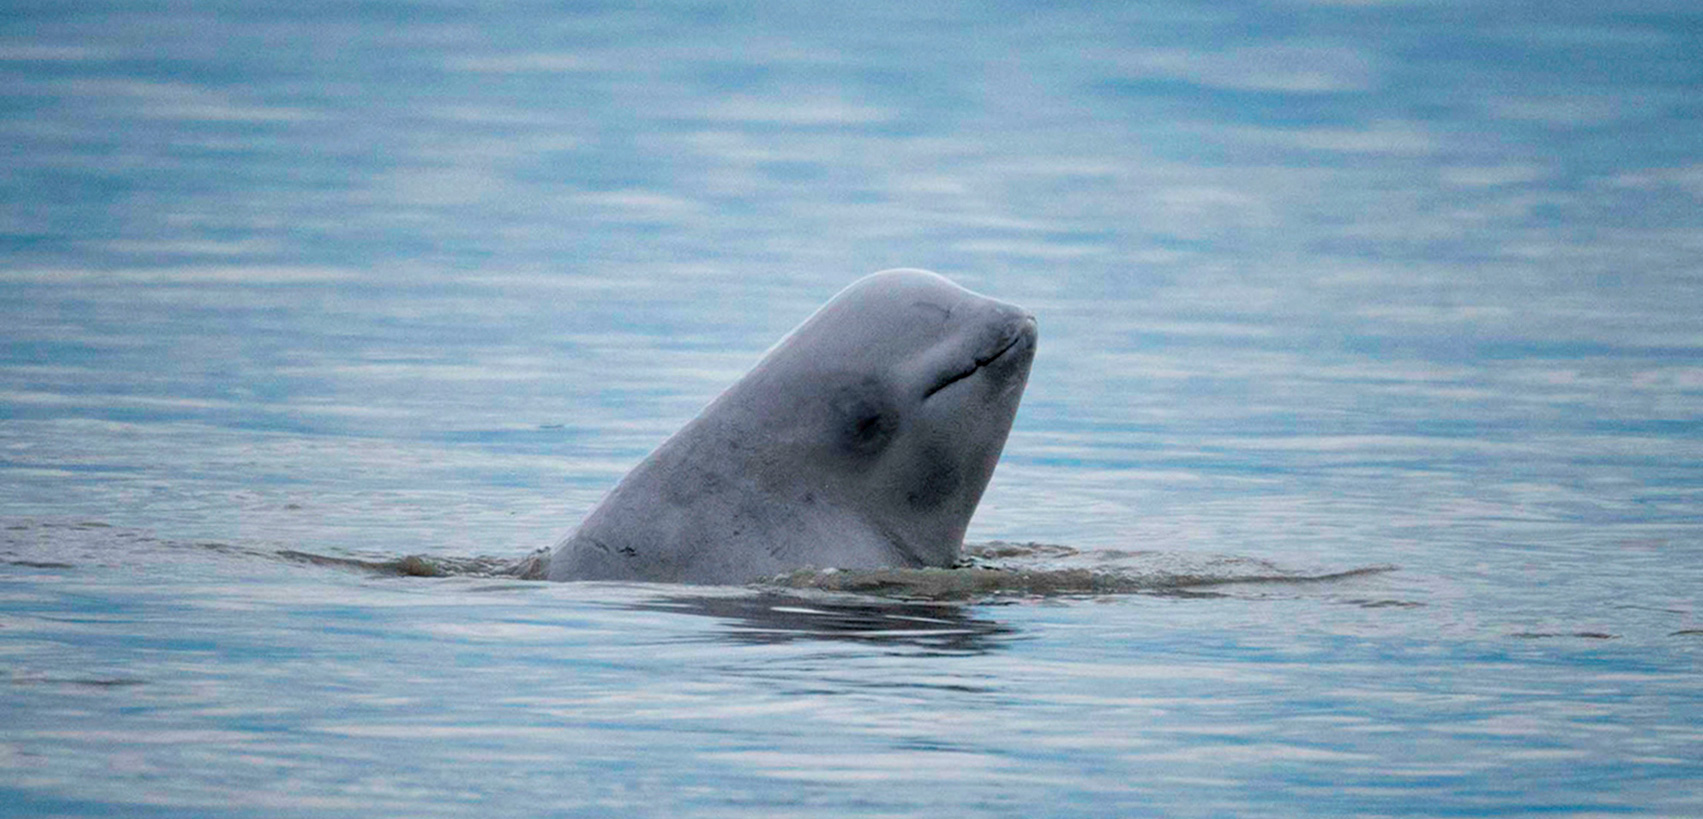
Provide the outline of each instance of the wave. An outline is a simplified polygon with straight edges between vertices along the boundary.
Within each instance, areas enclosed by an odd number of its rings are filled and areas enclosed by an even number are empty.
[[[1080,549],[1054,544],[995,541],[966,545],[958,565],[950,568],[805,569],[766,578],[745,588],[773,592],[821,592],[917,601],[953,601],[1011,597],[1036,597],[1138,594],[1221,598],[1236,592],[1233,587],[1337,583],[1395,570],[1395,566],[1377,565],[1335,570],[1299,571],[1254,558],[1198,553]],[[149,553],[164,558],[194,554],[242,560],[260,559],[401,577],[443,578],[464,577],[541,581],[547,576],[550,554],[545,548],[520,557],[458,556],[411,554],[392,557],[328,554],[292,548],[271,548],[250,544],[161,540],[143,531],[115,528],[99,522],[13,521],[0,528],[0,565],[39,570],[72,570],[117,559],[135,560]],[[1369,607],[1420,605],[1400,600],[1353,601]]]
[[[1393,571],[1396,566],[1380,565],[1321,572],[1287,570],[1267,561],[1243,557],[1148,551],[1081,550],[1063,545],[996,541],[966,545],[960,562],[952,568],[804,569],[752,583],[753,587],[781,590],[807,590],[929,600],[950,600],[1013,596],[1057,596],[1123,594],[1167,594],[1179,596],[1224,596],[1218,587],[1253,584],[1309,584],[1342,581]],[[502,577],[540,581],[548,574],[549,550],[540,550],[518,559],[416,555],[379,559],[364,559],[286,550],[276,553],[279,559],[400,576],[429,577]]]
[[[1340,581],[1393,571],[1395,566],[1379,565],[1324,572],[1304,572],[1284,569],[1267,561],[1243,557],[1150,551],[1080,550],[1060,544],[998,542],[967,544],[959,564],[950,569],[802,570],[770,579],[767,586],[933,599],[955,599],[1012,596],[1058,596],[1124,594],[1165,594],[1179,596],[1224,596],[1218,587],[1243,584],[1304,584]]]

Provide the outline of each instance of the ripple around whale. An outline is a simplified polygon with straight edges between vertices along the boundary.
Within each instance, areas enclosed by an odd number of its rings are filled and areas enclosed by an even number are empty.
[[[960,561],[953,568],[803,569],[728,589],[795,594],[820,594],[926,602],[972,601],[1005,598],[1087,596],[1139,594],[1187,597],[1211,597],[1245,593],[1236,590],[1350,581],[1395,570],[1388,565],[1302,571],[1253,558],[1208,553],[1082,549],[1053,544],[996,541],[965,544]],[[544,548],[519,558],[414,554],[395,556],[344,555],[220,542],[165,540],[148,533],[94,522],[55,522],[12,520],[0,532],[0,565],[40,570],[74,571],[87,564],[146,559],[170,560],[197,555],[220,559],[277,561],[396,577],[542,580],[547,577],[551,552]],[[1420,605],[1402,601],[1358,601],[1369,607]],[[645,584],[672,589],[672,584]]]
[[[1344,581],[1395,570],[1387,565],[1358,567],[1337,571],[1305,572],[1282,568],[1268,561],[1236,556],[1148,551],[1081,550],[1063,545],[996,541],[965,545],[962,560],[953,568],[805,569],[779,575],[748,585],[758,589],[824,592],[919,600],[951,601],[1009,597],[1156,594],[1180,596],[1225,596],[1219,587],[1253,584],[1302,584]],[[437,577],[505,577],[537,581],[547,576],[550,554],[544,549],[517,560],[489,557],[466,558],[420,555],[369,560],[289,550],[276,553],[281,559],[400,576]]]
[[[1180,596],[1223,596],[1213,588],[1241,584],[1294,584],[1339,581],[1391,571],[1394,566],[1368,566],[1339,571],[1305,572],[1286,569],[1266,561],[1243,557],[1148,551],[1080,550],[1060,544],[997,542],[965,545],[963,559],[951,569],[804,570],[773,578],[769,584],[782,587],[938,600],[971,599],[1018,596],[1078,596],[1132,594],[1160,594]]]

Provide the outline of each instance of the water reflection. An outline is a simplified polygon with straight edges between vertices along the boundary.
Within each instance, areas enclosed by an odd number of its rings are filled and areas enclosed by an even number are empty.
[[[955,604],[798,596],[766,592],[751,596],[673,595],[631,603],[632,610],[695,614],[714,618],[730,625],[716,638],[738,644],[782,644],[805,640],[831,640],[873,645],[906,646],[943,654],[982,654],[996,651],[1014,639],[1018,631],[1002,623],[977,617],[968,606]]]

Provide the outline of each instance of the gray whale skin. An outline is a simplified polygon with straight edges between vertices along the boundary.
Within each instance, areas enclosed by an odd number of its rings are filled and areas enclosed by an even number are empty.
[[[627,474],[574,531],[555,546],[549,562],[549,580],[620,580],[707,584],[744,583],[804,568],[947,567],[956,562],[969,523],[1007,439],[1036,351],[1035,317],[1020,308],[973,293],[931,272],[903,269],[878,272],[848,286],[769,351],[756,366]]]

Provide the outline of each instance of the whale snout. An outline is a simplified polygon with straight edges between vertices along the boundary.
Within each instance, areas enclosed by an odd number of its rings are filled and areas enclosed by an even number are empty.
[[[996,357],[983,366],[998,381],[1015,383],[1019,389],[1027,379],[1027,375],[1035,354],[1038,338],[1038,322],[1032,314],[1024,312],[1011,330],[1011,338]]]
[[[1017,325],[1015,332],[1018,344],[1025,344],[1032,349],[1038,339],[1038,321],[1033,314],[1024,312]]]
[[[994,301],[990,316],[975,335],[967,351],[959,352],[956,361],[938,375],[922,396],[925,400],[972,376],[994,370],[993,377],[1001,381],[1018,372],[1026,372],[1028,362],[1032,357],[1038,335],[1038,326],[1034,316],[1021,308]]]
[[[995,317],[989,322],[990,340],[984,344],[988,351],[976,356],[979,367],[1015,353],[1032,351],[1038,338],[1038,323],[1036,317],[1027,310],[1004,302],[995,302]]]

